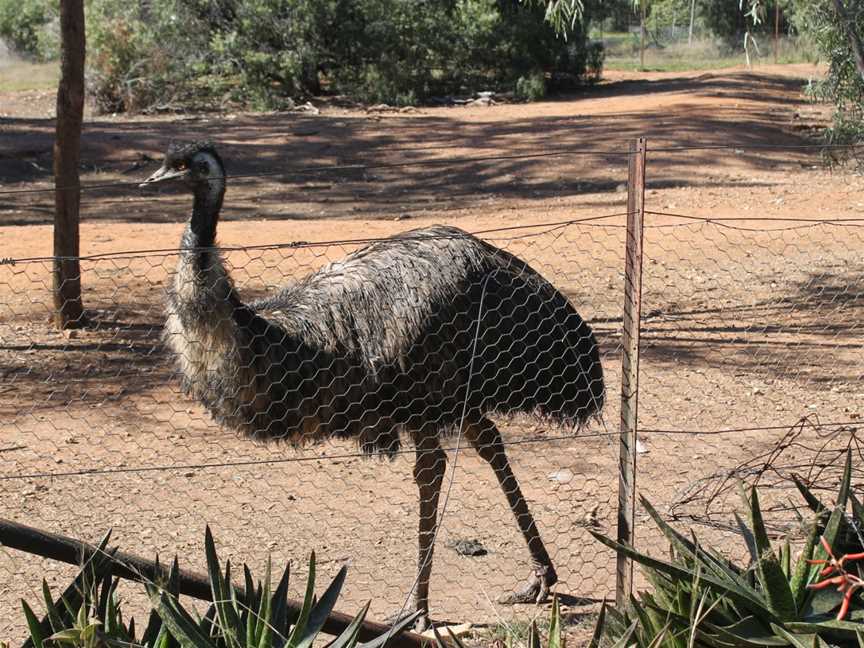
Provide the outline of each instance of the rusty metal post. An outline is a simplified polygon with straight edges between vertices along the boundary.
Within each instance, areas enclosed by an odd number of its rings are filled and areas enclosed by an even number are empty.
[[[634,538],[636,463],[636,447],[638,414],[638,382],[640,339],[645,179],[646,154],[647,143],[644,137],[630,143],[625,270],[622,344],[623,348],[619,462],[618,522],[617,539],[620,543],[633,544]],[[632,591],[633,570],[632,563],[626,556],[619,554],[617,558],[616,579],[616,604],[620,607],[626,603]]]

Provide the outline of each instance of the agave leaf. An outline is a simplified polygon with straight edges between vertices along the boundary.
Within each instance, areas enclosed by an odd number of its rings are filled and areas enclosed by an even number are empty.
[[[103,618],[105,626],[105,633],[109,636],[114,636],[120,634],[120,629],[118,626],[118,615],[119,611],[116,605],[116,599],[112,588],[109,592],[109,595],[105,601],[104,615]],[[102,592],[104,595],[105,589],[104,587]]]
[[[149,584],[145,584],[152,608],[156,610],[163,622],[164,626],[179,643],[184,648],[215,648],[208,637],[204,636],[199,630],[198,625],[185,609],[177,603],[176,599],[155,587]]]
[[[55,633],[46,639],[48,641],[60,643],[67,643],[76,644],[83,643],[83,630],[78,628],[71,628]]]
[[[273,628],[271,624],[272,618],[271,577],[271,560],[269,556],[268,557],[264,581],[262,589],[260,606],[258,610],[255,635],[256,635],[258,648],[271,648],[273,633]],[[249,648],[253,648],[254,644],[246,646]]]
[[[756,564],[758,577],[766,596],[769,606],[781,621],[793,620],[797,615],[797,610],[789,583],[773,550],[765,528],[758,497],[756,486],[751,488],[749,501],[750,505],[750,519],[757,556]]]
[[[282,634],[287,635],[288,629],[288,599],[287,594],[290,577],[290,563],[288,563],[284,571],[273,596],[273,605],[272,622],[274,627]],[[283,648],[288,636],[277,636],[273,644],[274,648]]]
[[[46,606],[46,617],[49,622],[49,627],[51,632],[58,632],[63,629],[65,625],[60,612],[54,602],[47,582],[43,577],[42,586],[42,591]]]
[[[250,608],[256,607],[256,603],[255,596],[256,590],[253,577],[248,566],[244,562],[243,567],[244,584],[246,596],[245,604]]]
[[[560,609],[557,595],[553,595],[552,606],[548,635],[547,648],[561,648],[562,644],[562,634]]]
[[[609,648],[628,648],[630,645],[630,641],[635,633],[638,626],[638,620],[631,623],[624,631],[621,635]]]
[[[786,645],[785,641],[774,636],[771,631],[771,624],[767,625],[755,616],[749,616],[729,625],[721,625],[710,623],[706,624],[707,628],[714,632],[721,638],[732,641],[733,636],[737,640],[749,646],[775,646]]]
[[[849,500],[851,504],[852,512],[853,517],[858,524],[858,528],[864,532],[864,504],[855,496],[854,492],[850,489],[849,496]]]
[[[367,602],[350,623],[335,639],[328,644],[325,648],[354,648],[358,641],[360,629],[368,611],[371,601]]]
[[[600,609],[591,640],[587,646],[587,648],[600,648],[600,644],[603,634],[606,616],[607,606],[607,600],[604,598]]]
[[[777,636],[783,639],[794,648],[812,648],[819,639],[817,634],[795,634],[791,633],[783,627],[779,625],[772,624],[772,630]]]
[[[864,632],[857,632],[856,634],[859,646],[859,648],[864,648]]]
[[[819,539],[821,524],[818,514],[814,519],[809,532],[808,537],[802,549],[796,564],[795,570],[790,582],[790,587],[796,602],[796,607],[799,611],[804,609],[806,601],[811,592],[805,588],[811,580],[811,575],[814,571],[819,572],[807,561],[813,558],[814,552],[816,547],[819,543]]]
[[[401,619],[396,623],[392,625],[389,631],[367,642],[357,644],[357,648],[379,648],[393,638],[397,636],[407,628],[413,625],[422,612],[416,611]]]
[[[638,599],[631,595],[630,600],[630,607],[637,617],[638,618],[643,637],[655,637],[659,631],[659,627],[655,624],[654,619],[650,616],[645,608]]]
[[[751,530],[741,518],[737,512],[734,512],[734,518],[747,547],[750,558],[751,564],[756,564],[759,559],[759,551],[757,547],[755,538]],[[748,504],[749,509],[749,500],[746,500]]]
[[[307,579],[307,585],[302,605],[297,619],[290,635],[287,641],[288,648],[296,648],[300,637],[305,633],[305,628],[308,622],[313,605],[315,577],[316,572],[315,567],[316,566],[314,550],[310,555],[309,566],[309,571]]]
[[[541,648],[540,635],[538,629],[534,620],[532,620],[529,628],[528,635],[526,643],[527,648]]]
[[[205,529],[205,550],[207,566],[213,600],[216,607],[217,621],[229,648],[239,648],[240,644],[237,635],[237,631],[239,620],[229,599],[229,589],[224,581],[219,563],[214,540],[208,524]],[[226,566],[227,573],[230,578],[230,561]],[[180,637],[175,637],[182,642]]]
[[[801,480],[799,476],[793,474],[792,478],[798,490],[803,497],[808,506],[813,512],[818,514],[828,509],[813,493],[807,485]]]
[[[727,561],[703,552],[696,542],[690,540],[677,531],[667,523],[653,506],[644,496],[640,496],[640,501],[642,505],[675,549],[693,561],[700,561],[717,576],[727,578],[738,583],[741,571],[736,569],[732,564]]]
[[[294,641],[289,641],[294,648],[309,648],[323,626],[336,604],[347,573],[347,567],[343,565],[327,589],[310,611],[304,631],[300,633]],[[292,632],[292,640],[295,637]]]
[[[35,648],[43,648],[44,635],[38,618],[25,600],[21,600],[23,610],[30,635],[30,640]]]
[[[98,594],[98,599],[93,601],[95,608],[95,617],[105,620],[108,609],[108,602],[112,592],[112,586],[113,578],[109,570],[94,581],[93,590],[93,595]],[[99,582],[99,586],[95,585]]]
[[[691,636],[698,646],[706,645],[715,646],[735,646],[739,648],[756,648],[768,646],[785,646],[787,642],[778,640],[751,616],[747,617],[739,623],[727,625],[719,625],[708,621],[704,618],[708,614],[703,612],[702,618],[698,624],[692,623],[692,618],[664,609],[657,610],[668,615],[669,621],[681,628],[690,628],[695,626],[696,634]],[[678,639],[670,635],[676,643]]]
[[[704,574],[700,577],[707,585],[716,590],[718,594],[726,594],[731,600],[740,604],[747,609],[758,615],[769,616],[774,620],[775,614],[766,604],[762,596],[756,591],[737,584],[719,580],[712,575]],[[690,581],[693,577],[693,571],[674,564],[659,560],[643,554],[628,546],[617,542],[594,531],[588,530],[592,535],[603,544],[612,549],[627,556],[648,568],[664,573],[673,579]]]
[[[836,543],[839,532],[843,524],[846,523],[846,511],[851,485],[851,450],[847,452],[843,476],[835,507],[832,512],[826,524],[822,535],[832,548]],[[815,556],[818,560],[827,558],[827,553],[821,545],[816,548]],[[813,578],[818,574],[818,570],[814,569],[811,573],[811,578]]]
[[[817,634],[821,637],[830,639],[837,638],[844,642],[849,642],[854,641],[862,626],[860,621],[840,621],[832,619],[816,622],[791,622],[784,624],[784,627],[791,632],[802,634]]]

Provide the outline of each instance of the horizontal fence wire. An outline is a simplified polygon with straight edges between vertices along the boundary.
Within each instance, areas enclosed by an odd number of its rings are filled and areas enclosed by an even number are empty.
[[[286,171],[261,172],[246,174],[224,174],[224,179],[255,179],[264,178],[318,175],[330,173],[344,173],[350,171],[364,171],[431,166],[453,166],[478,162],[491,162],[511,160],[582,156],[611,157],[629,157],[631,152],[621,149],[559,148],[542,152],[441,159],[417,160],[409,162],[336,165],[325,167],[299,169]],[[749,144],[714,145],[700,144],[652,147],[649,153],[681,153],[691,151],[754,150],[758,151],[771,150],[818,150],[856,150],[864,146],[862,143],[839,144],[823,143],[792,145],[770,144]],[[82,184],[61,187],[18,189],[1,189],[0,195],[52,193],[58,191],[91,191],[100,189],[123,188],[137,188],[141,182],[121,182]],[[397,152],[407,149],[393,149]]]
[[[182,393],[165,322],[165,291],[178,280],[178,256],[202,248],[117,250],[79,257],[90,326],[63,337],[49,326],[51,256],[4,259],[0,265],[0,412],[10,433],[0,446],[0,516],[93,541],[110,525],[121,548],[144,556],[181,554],[184,565],[203,569],[203,526],[210,523],[221,547],[261,571],[268,551],[276,561],[303,565],[309,549],[316,549],[325,577],[350,564],[344,604],[349,611],[373,597],[371,616],[376,619],[405,606],[416,583],[417,530],[429,509],[418,509],[416,448],[410,444],[389,451],[389,461],[372,461],[350,441],[335,439],[307,447],[257,443],[214,423],[205,406]],[[732,559],[746,555],[734,519],[738,482],[763,486],[768,532],[800,541],[796,515],[806,510],[790,479],[800,474],[828,500],[839,481],[837,457],[850,448],[858,455],[852,488],[862,493],[859,392],[863,377],[864,313],[861,218],[707,216],[649,209],[646,213],[637,489],[675,526],[697,528],[701,540]],[[577,432],[521,414],[496,418],[502,444],[559,577],[556,589],[574,598],[573,609],[590,611],[614,589],[614,555],[594,542],[591,530],[614,536],[616,519],[617,425],[621,378],[621,315],[626,208],[605,214],[481,229],[473,233],[530,265],[563,295],[593,329],[606,384],[605,410]],[[492,625],[525,617],[525,609],[503,607],[495,599],[531,574],[526,545],[489,463],[461,438],[442,441],[446,518],[441,511],[431,583],[432,616]],[[263,299],[282,286],[302,286],[308,277],[364,247],[390,240],[347,233],[343,239],[221,247],[226,269],[245,303]],[[0,571],[13,586],[0,590],[3,614],[38,591],[37,575],[62,588],[71,571],[43,561],[26,561],[0,548]],[[636,548],[658,555],[666,553],[665,539],[641,509],[636,518]],[[513,348],[541,354],[548,343],[539,320],[515,340]],[[650,147],[650,154],[720,149],[803,148],[733,146]],[[505,314],[515,307],[500,290],[487,303],[494,313]],[[461,237],[440,233],[429,236],[443,250]],[[129,601],[144,609],[147,601],[130,588]],[[21,632],[10,619],[0,630]]]

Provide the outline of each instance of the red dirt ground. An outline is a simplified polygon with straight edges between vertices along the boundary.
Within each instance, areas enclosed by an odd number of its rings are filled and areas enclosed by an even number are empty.
[[[327,106],[318,116],[291,113],[88,118],[82,153],[85,183],[135,182],[149,174],[169,140],[214,138],[233,176],[219,230],[225,247],[369,238],[444,221],[475,232],[522,256],[567,294],[598,332],[610,395],[604,417],[575,439],[520,419],[502,424],[511,446],[513,465],[557,564],[571,631],[578,639],[601,598],[614,590],[614,558],[589,537],[589,526],[615,535],[621,314],[628,141],[643,134],[649,141],[647,208],[646,229],[640,411],[639,489],[664,510],[692,495],[689,486],[771,449],[788,426],[804,416],[855,423],[862,416],[862,234],[852,221],[807,225],[806,221],[860,217],[862,177],[826,168],[814,150],[791,148],[811,143],[827,112],[802,97],[802,82],[819,71],[805,65],[635,76],[618,72],[582,95],[534,104],[367,113]],[[0,459],[0,516],[93,541],[109,526],[122,549],[143,555],[180,553],[186,566],[202,568],[204,523],[210,523],[225,555],[259,568],[267,553],[297,566],[296,594],[309,549],[317,550],[325,576],[351,564],[341,608],[351,612],[371,597],[373,618],[399,608],[414,576],[416,507],[409,455],[390,463],[356,459],[352,446],[333,444],[303,451],[256,445],[216,428],[201,408],[179,394],[176,377],[158,338],[164,288],[190,200],[181,193],[146,194],[131,186],[83,193],[81,251],[84,256],[136,250],[167,250],[156,254],[105,257],[83,262],[84,299],[99,326],[62,337],[48,326],[50,263],[40,260],[0,265]],[[499,593],[527,575],[524,548],[491,472],[471,452],[459,453],[432,581],[433,617],[491,627],[546,614],[529,606],[511,610],[492,603]],[[52,130],[50,94],[20,93],[0,97],[0,190],[49,187]],[[309,247],[230,251],[227,257],[243,295],[258,294],[343,255],[355,246],[342,243]],[[51,255],[52,194],[0,194],[0,257],[18,260]],[[59,588],[71,572],[0,548],[0,638],[18,639],[24,631],[17,598],[36,599],[42,575]],[[783,456],[788,464],[811,462],[818,434],[814,428]],[[456,539],[478,539],[488,548],[487,556],[464,558],[449,547]],[[642,547],[662,551],[661,540],[640,515],[636,538]],[[694,436],[660,432],[775,426],[775,430]],[[729,553],[737,539],[713,527],[696,528]],[[772,527],[779,534],[795,531],[779,512]],[[609,215],[613,217],[560,227],[547,224]],[[668,214],[740,220],[703,223]],[[721,498],[711,510],[719,516],[736,503]],[[706,517],[690,504],[677,513]],[[140,606],[137,589],[126,595]]]

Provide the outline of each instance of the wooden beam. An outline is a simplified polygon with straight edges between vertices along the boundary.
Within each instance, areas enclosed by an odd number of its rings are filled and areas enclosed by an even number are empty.
[[[622,380],[619,449],[619,479],[617,541],[633,546],[636,493],[636,450],[638,415],[638,394],[642,277],[645,176],[647,142],[643,137],[630,144],[628,191],[628,209],[625,251],[625,275],[622,341]],[[633,571],[632,562],[623,554],[618,553],[616,570],[616,604],[621,610],[628,601],[632,591]]]

